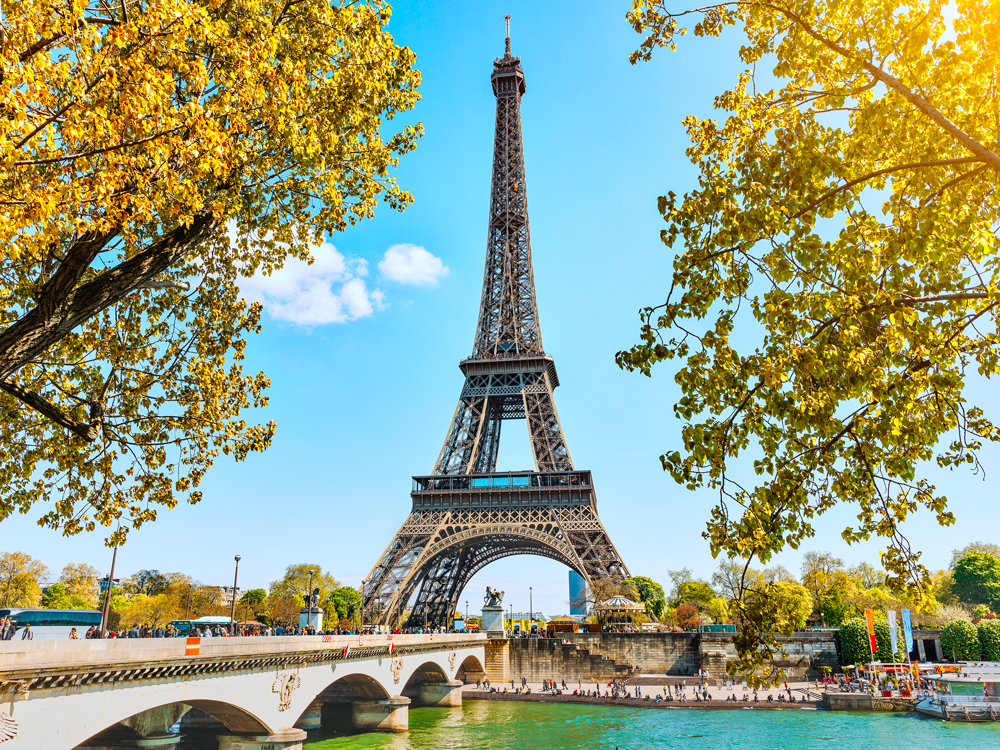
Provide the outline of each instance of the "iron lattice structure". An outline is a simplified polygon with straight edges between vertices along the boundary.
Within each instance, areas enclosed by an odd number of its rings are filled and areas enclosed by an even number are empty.
[[[520,112],[526,82],[519,58],[512,56],[508,33],[505,55],[495,61],[491,81],[497,104],[487,250],[482,297],[472,356],[459,364],[466,379],[454,416],[431,476],[413,478],[411,513],[361,587],[366,618],[381,624],[396,624],[416,591],[407,626],[447,625],[465,585],[481,568],[498,559],[517,554],[535,554],[558,560],[582,575],[589,582],[599,578],[622,579],[630,575],[598,517],[591,472],[574,470],[552,395],[559,382],[554,362],[543,350],[533,277]],[[496,473],[496,462],[503,420],[527,419],[535,466],[534,472]]]

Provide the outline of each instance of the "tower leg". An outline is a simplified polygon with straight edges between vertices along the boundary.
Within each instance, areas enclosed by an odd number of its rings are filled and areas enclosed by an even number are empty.
[[[573,471],[573,464],[563,434],[551,391],[540,393],[527,392],[523,394],[525,412],[527,419],[531,444],[537,471],[542,472]]]

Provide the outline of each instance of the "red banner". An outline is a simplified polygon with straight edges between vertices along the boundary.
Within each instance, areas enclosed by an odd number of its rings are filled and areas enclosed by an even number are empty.
[[[874,625],[874,614],[873,610],[867,609],[865,611],[865,616],[870,644],[870,650],[873,656],[877,651],[877,644]]]

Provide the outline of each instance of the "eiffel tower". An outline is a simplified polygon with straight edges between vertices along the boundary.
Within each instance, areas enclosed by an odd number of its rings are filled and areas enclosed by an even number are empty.
[[[487,253],[481,304],[472,356],[459,363],[466,380],[448,433],[431,476],[413,476],[411,513],[362,585],[363,611],[370,622],[399,625],[413,593],[417,592],[406,627],[447,626],[465,585],[483,566],[510,555],[533,554],[558,560],[579,573],[588,583],[601,578],[622,579],[630,575],[599,519],[591,473],[574,468],[552,396],[559,382],[553,359],[543,349],[534,289],[519,101],[525,92],[525,77],[518,58],[511,54],[508,17],[505,55],[494,62],[491,83],[497,101]],[[527,419],[536,471],[497,473],[496,466],[502,422],[511,419]]]

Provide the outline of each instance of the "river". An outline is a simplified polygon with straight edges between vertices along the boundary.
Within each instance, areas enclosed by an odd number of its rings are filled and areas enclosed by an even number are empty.
[[[374,733],[309,739],[305,744],[306,750],[355,750],[359,749],[418,750],[645,750],[655,748],[694,750],[863,750],[879,748],[887,750],[1000,749],[1000,724],[970,724],[948,723],[909,714],[827,712],[811,710],[723,710],[653,709],[468,700],[461,709],[414,709],[409,712],[409,732],[398,735]]]

